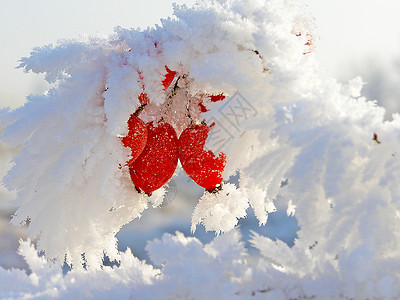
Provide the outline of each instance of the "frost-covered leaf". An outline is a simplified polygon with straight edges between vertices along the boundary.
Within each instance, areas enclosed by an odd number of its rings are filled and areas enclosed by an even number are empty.
[[[203,224],[208,231],[215,231],[217,234],[231,230],[237,225],[238,219],[243,218],[247,215],[246,210],[249,205],[248,201],[234,184],[229,183],[224,185],[222,189],[216,192],[210,192],[206,191],[201,198],[194,211],[192,217],[192,224],[191,231],[194,232],[197,224]]]
[[[67,256],[67,263],[73,263],[74,269],[63,277],[57,266],[36,255],[29,244],[22,244],[21,249],[33,271],[29,276],[21,272],[0,270],[2,297],[110,297],[207,299],[269,297],[274,299],[319,298],[399,298],[400,198],[400,117],[396,114],[392,121],[384,121],[385,110],[361,96],[362,78],[357,78],[344,85],[331,78],[322,77],[313,53],[304,53],[312,32],[312,21],[298,4],[289,0],[244,1],[240,0],[220,1],[206,0],[189,7],[175,5],[175,18],[162,20],[162,25],[145,30],[130,30],[119,28],[110,37],[71,41],[35,49],[29,58],[21,59],[25,70],[44,74],[55,87],[43,95],[30,97],[24,106],[13,111],[3,110],[0,117],[4,132],[2,139],[13,147],[21,147],[11,170],[3,180],[5,188],[18,193],[14,203],[19,207],[12,221],[16,225],[29,222],[28,236],[37,240],[38,250],[43,250],[47,258],[58,258],[58,264]],[[253,243],[262,258],[255,264],[247,263],[238,233],[234,231],[218,236],[209,246],[183,234],[167,235],[149,244],[147,248],[154,263],[160,266],[159,270],[117,251],[115,235],[123,225],[140,216],[149,205],[160,206],[162,189],[150,198],[137,192],[131,182],[126,162],[131,156],[119,139],[126,134],[128,117],[139,108],[138,96],[145,90],[150,101],[139,116],[145,121],[163,121],[171,123],[178,135],[191,124],[215,119],[214,138],[218,128],[223,136],[207,140],[213,150],[217,149],[228,155],[224,180],[240,171],[239,186],[224,182],[222,191],[204,194],[192,214],[192,231],[199,224],[218,233],[231,231],[251,205],[260,224],[265,224],[276,199],[297,219],[300,228],[294,247],[254,234]],[[163,88],[162,81],[167,66],[178,73],[171,86]],[[121,260],[120,268],[101,267],[104,251],[112,258]],[[208,94],[226,94],[225,102],[212,103]],[[80,268],[83,252],[89,270]],[[202,103],[210,112],[202,114],[198,107]]]

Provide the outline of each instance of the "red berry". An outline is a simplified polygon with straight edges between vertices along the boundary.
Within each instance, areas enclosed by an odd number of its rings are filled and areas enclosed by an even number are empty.
[[[138,97],[139,101],[141,105],[147,104],[149,102],[149,98],[148,98],[147,94],[142,92]]]
[[[226,155],[220,152],[217,157],[212,151],[205,151],[204,146],[211,128],[207,125],[199,124],[185,129],[180,136],[178,145],[179,149],[179,157],[183,168],[190,178],[192,178],[196,183],[209,191],[213,191],[222,181],[222,174],[226,164]]]
[[[216,102],[221,101],[225,99],[225,97],[221,92],[220,94],[214,95],[209,95],[211,102]],[[204,104],[203,105],[203,101],[200,101],[199,104],[198,103],[201,112],[207,112],[208,110]]]
[[[203,112],[203,113],[208,111],[208,110],[204,105],[202,101],[201,102],[200,101],[198,105],[199,107],[201,112]]]
[[[167,72],[165,76],[165,78],[162,82],[162,84],[165,89],[169,87],[172,82],[174,78],[176,73],[175,71],[171,71],[166,65],[165,68]]]
[[[123,145],[130,148],[132,152],[131,154],[132,158],[127,162],[127,166],[128,165],[134,162],[141,153],[145,147],[147,140],[148,135],[145,123],[138,117],[135,115],[133,113],[128,121],[128,132],[127,136],[123,137],[122,140]]]
[[[225,96],[221,93],[217,95],[211,95],[210,97],[212,102],[214,102],[221,101],[225,99]]]
[[[172,82],[177,72],[170,70],[166,65],[165,68],[167,72],[165,75],[165,79],[162,82],[164,89],[168,88]],[[144,92],[145,88],[145,86],[143,82],[143,77],[142,72],[139,72],[139,82],[141,82],[143,92],[138,96],[138,97],[140,104],[147,104],[149,101],[148,95]]]
[[[139,191],[143,191],[149,195],[155,190],[159,189],[161,187],[171,178],[175,171],[178,160],[178,139],[175,130],[170,124],[166,123],[155,124],[151,122],[146,124],[148,134],[147,139],[147,143],[144,149],[137,159],[130,165],[130,173],[132,182]]]

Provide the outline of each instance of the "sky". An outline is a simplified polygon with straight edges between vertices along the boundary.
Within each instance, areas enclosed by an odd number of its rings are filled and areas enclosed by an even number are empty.
[[[359,61],[367,59],[371,60],[376,59],[386,59],[390,57],[396,56],[400,49],[400,28],[398,18],[400,11],[400,1],[394,0],[384,0],[380,1],[372,0],[337,0],[333,1],[321,0],[302,0],[301,2],[306,4],[316,19],[317,30],[320,36],[319,42],[317,46],[317,53],[324,65],[338,74],[340,69],[336,67],[338,63],[343,67],[342,62]]]
[[[48,88],[41,75],[26,74],[20,69],[15,69],[21,57],[28,56],[32,48],[56,42],[60,39],[78,37],[83,34],[110,34],[115,26],[129,28],[145,27],[160,23],[160,18],[165,18],[172,15],[172,2],[191,5],[195,0],[149,0],[145,1],[131,0],[117,0],[112,2],[104,0],[75,0],[65,1],[37,0],[33,1],[17,0],[10,1],[0,0],[2,8],[0,12],[0,39],[2,47],[0,49],[0,108],[6,106],[17,107],[23,104],[27,95],[41,93]],[[392,103],[400,94],[396,89],[400,71],[398,63],[400,46],[400,27],[397,19],[400,12],[400,1],[396,0],[321,0],[297,0],[303,3],[314,17],[318,36],[315,52],[320,62],[322,71],[342,81],[346,81],[360,74],[371,86],[364,91],[370,96],[388,98]],[[380,82],[372,86],[371,81]],[[395,104],[393,110],[398,109]]]
[[[315,52],[323,71],[344,83],[360,74],[365,84],[361,94],[370,100],[377,100],[378,104],[386,108],[386,120],[392,120],[392,114],[400,112],[400,24],[398,17],[400,12],[400,1],[396,0],[336,0],[332,1],[324,0],[299,0],[307,5],[309,10],[314,17],[319,37]]]

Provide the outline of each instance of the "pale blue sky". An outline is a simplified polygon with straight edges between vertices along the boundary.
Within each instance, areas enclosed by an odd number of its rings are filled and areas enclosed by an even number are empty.
[[[25,74],[20,70],[14,69],[21,57],[29,55],[31,49],[36,46],[40,46],[56,42],[59,39],[76,37],[80,34],[108,34],[112,32],[114,27],[118,25],[127,28],[132,28],[152,26],[161,19],[172,15],[172,2],[180,4],[186,3],[190,4],[196,2],[192,0],[148,0],[144,1],[132,0],[117,0],[113,1],[99,0],[73,0],[65,1],[43,0],[14,0],[10,1],[0,0],[1,5],[0,14],[0,39],[2,47],[0,49],[0,107],[7,105],[14,107],[22,104],[26,95],[42,91],[45,87],[41,76],[30,74]]]
[[[24,0],[16,0],[10,1],[0,0],[1,5],[0,16],[0,39],[2,47],[0,49],[0,107],[7,105],[14,107],[22,104],[26,95],[43,91],[45,87],[40,76],[31,74],[25,74],[20,70],[14,70],[19,58],[29,55],[30,50],[34,47],[56,42],[59,39],[77,37],[80,33],[93,34],[109,34],[117,24],[127,28],[146,27],[159,23],[159,19],[172,15],[172,2],[192,4],[195,0],[149,0],[145,1],[129,0],[108,1],[104,0],[71,0],[67,1],[39,0],[32,1]],[[310,11],[316,18],[317,29],[320,39],[317,44],[316,54],[319,58],[324,69],[336,77],[349,77],[353,75],[351,65],[356,62],[368,61],[372,59],[389,61],[398,55],[400,48],[400,28],[398,18],[400,14],[400,0],[298,0],[308,5]]]
[[[395,56],[400,56],[400,23],[399,19],[400,11],[400,0],[395,0],[298,0],[308,5],[309,9],[315,17],[320,37],[317,49],[317,53],[322,63],[337,74],[344,67],[346,62],[351,62],[355,60],[370,59],[376,58],[381,59],[388,59]]]

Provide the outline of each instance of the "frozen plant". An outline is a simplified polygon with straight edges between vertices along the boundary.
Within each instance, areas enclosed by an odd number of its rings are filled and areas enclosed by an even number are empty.
[[[253,0],[200,1],[192,7],[174,6],[175,18],[162,20],[162,26],[141,31],[118,28],[108,38],[91,38],[85,41],[66,41],[58,45],[35,48],[30,57],[22,59],[21,68],[43,74],[55,87],[42,96],[30,96],[24,107],[2,113],[3,140],[13,146],[22,145],[21,154],[15,157],[14,166],[3,180],[8,190],[16,190],[18,209],[12,221],[16,225],[29,221],[28,236],[37,239],[37,250],[45,252],[46,258],[73,263],[73,271],[63,277],[59,268],[41,258],[35,258],[33,249],[21,252],[34,263],[37,259],[46,273],[28,276],[15,270],[0,276],[28,282],[19,292],[26,293],[30,288],[47,289],[39,280],[30,285],[31,278],[48,278],[52,273],[58,280],[49,285],[60,293],[72,293],[73,289],[126,291],[125,296],[191,299],[249,297],[278,299],[293,298],[398,298],[400,293],[399,276],[400,210],[399,115],[394,115],[391,122],[384,122],[384,109],[360,96],[363,80],[358,77],[344,85],[320,74],[313,52],[313,20],[293,1],[279,0],[257,1]],[[115,235],[123,225],[136,218],[150,205],[160,206],[163,192],[159,181],[147,186],[133,178],[141,171],[142,177],[152,178],[146,166],[135,165],[145,161],[154,166],[154,159],[140,156],[130,165],[136,146],[126,148],[121,140],[132,132],[128,125],[132,115],[137,116],[144,122],[150,135],[162,126],[168,127],[162,137],[174,145],[192,145],[178,140],[186,129],[206,124],[210,129],[205,151],[215,150],[209,161],[215,162],[221,152],[222,162],[215,177],[226,179],[240,171],[239,186],[226,182],[209,185],[208,177],[195,174],[196,162],[191,162],[185,172],[206,189],[193,213],[192,228],[200,223],[217,233],[226,232],[207,245],[178,233],[150,243],[148,249],[152,261],[162,267],[157,270],[134,259],[130,253],[117,253]],[[239,218],[245,217],[247,207],[251,206],[261,225],[266,223],[277,197],[288,204],[288,214],[295,214],[301,228],[293,248],[254,233],[252,241],[263,257],[256,266],[248,265],[238,231],[233,230]],[[170,171],[183,154],[173,147],[150,146],[161,153],[162,165]],[[252,115],[226,113],[227,103],[235,110],[245,101],[253,110]],[[100,268],[104,251],[112,259],[121,260],[121,268]],[[230,136],[229,142],[218,145],[212,142],[211,136],[224,131]],[[81,270],[82,252],[89,270]],[[125,274],[113,277],[115,281],[107,281],[108,274]],[[78,276],[80,281],[74,285],[70,276]],[[94,285],[81,285],[91,278]],[[162,156],[166,148],[172,155]],[[238,90],[242,98],[234,98]],[[208,155],[198,151],[202,159]],[[160,141],[153,139],[151,146]]]

